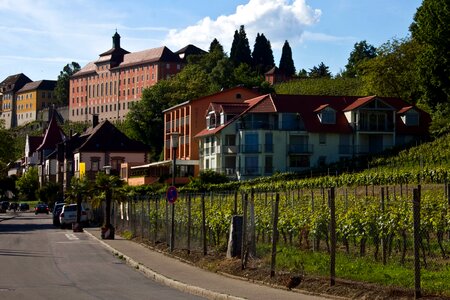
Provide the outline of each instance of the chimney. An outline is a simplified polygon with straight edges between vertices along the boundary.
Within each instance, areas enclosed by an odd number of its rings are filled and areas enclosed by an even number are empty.
[[[92,124],[93,128],[97,126],[99,123],[99,116],[96,114],[91,115],[93,116],[92,119]]]

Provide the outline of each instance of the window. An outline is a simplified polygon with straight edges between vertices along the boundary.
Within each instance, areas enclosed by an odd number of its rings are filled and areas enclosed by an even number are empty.
[[[235,146],[236,144],[236,136],[234,135],[226,135],[225,138],[225,145],[230,146]]]
[[[401,118],[405,125],[410,126],[418,126],[419,124],[419,114],[414,110],[409,110],[402,116],[401,117]]]
[[[329,107],[328,107],[324,109],[318,114],[319,119],[322,124],[336,124],[336,114],[335,110]]]
[[[320,133],[319,136],[319,144],[324,145],[326,144],[326,133]]]
[[[273,152],[273,133],[271,132],[266,132],[265,135],[265,152]]]
[[[91,160],[91,171],[99,171],[100,169],[100,157],[92,157]]]
[[[256,133],[246,133],[245,136],[245,140],[243,152],[248,153],[257,153],[259,149],[258,134]]]
[[[245,159],[245,167],[244,174],[249,175],[257,175],[259,170],[258,163],[258,156],[246,156]]]
[[[303,155],[293,155],[289,156],[289,166],[292,168],[309,168],[310,166],[309,156]]]
[[[273,157],[271,156],[265,156],[265,166],[264,171],[266,174],[270,174],[273,173]]]

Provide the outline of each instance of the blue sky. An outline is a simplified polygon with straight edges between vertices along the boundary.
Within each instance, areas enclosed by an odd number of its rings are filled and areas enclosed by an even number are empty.
[[[24,73],[33,80],[50,79],[56,80],[59,73],[66,64],[75,61],[82,65],[97,59],[99,54],[111,48],[113,35],[116,29],[122,37],[120,46],[129,51],[138,51],[166,45],[174,52],[190,43],[207,50],[212,39],[217,38],[229,54],[234,31],[244,24],[252,50],[257,32],[262,33],[271,41],[276,64],[278,65],[284,40],[288,40],[291,46],[297,71],[303,68],[308,70],[324,61],[334,75],[343,69],[355,43],[364,40],[377,47],[393,38],[404,38],[409,34],[408,29],[414,14],[423,1],[417,0],[219,0],[158,0],[69,0],[0,0],[0,81],[13,74]]]

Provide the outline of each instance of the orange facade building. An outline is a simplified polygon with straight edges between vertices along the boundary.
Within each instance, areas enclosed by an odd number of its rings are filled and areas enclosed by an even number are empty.
[[[214,94],[191,100],[172,107],[164,111],[164,161],[170,162],[173,158],[173,151],[171,151],[171,136],[174,132],[178,134],[178,145],[176,153],[176,163],[179,169],[177,176],[186,177],[182,175],[197,175],[199,171],[199,167],[198,163],[199,157],[199,148],[198,143],[193,137],[205,128],[205,118],[207,110],[211,102],[220,102],[227,103],[244,102],[245,100],[253,98],[259,95],[258,92],[239,86],[222,91]]]
[[[92,119],[91,115],[98,115],[100,121],[108,119],[113,122],[124,119],[129,110],[135,102],[141,99],[143,89],[152,86],[162,79],[166,79],[180,72],[184,64],[184,60],[179,57],[186,53],[175,53],[166,47],[162,47],[131,53],[120,47],[120,35],[116,32],[113,37],[113,43],[111,49],[101,54],[97,60],[89,63],[70,78],[69,105],[69,121],[90,122]],[[204,51],[195,47],[200,53]]]

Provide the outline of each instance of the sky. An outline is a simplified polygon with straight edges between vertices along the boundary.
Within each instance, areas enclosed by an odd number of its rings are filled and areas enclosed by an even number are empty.
[[[65,65],[76,61],[82,66],[98,59],[99,54],[112,48],[112,36],[117,31],[121,36],[121,47],[131,52],[166,46],[174,52],[189,44],[208,50],[211,42],[215,37],[223,46],[225,51],[229,54],[234,33],[243,24],[252,50],[257,33],[263,33],[271,43],[275,61],[278,66],[283,44],[287,40],[291,47],[296,70],[304,69],[308,71],[323,62],[334,76],[343,70],[355,43],[365,40],[370,44],[377,47],[394,38],[406,38],[409,34],[408,28],[422,0],[211,0],[70,0],[0,0],[0,82],[10,75],[23,73],[34,81],[45,79],[56,80]]]

